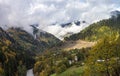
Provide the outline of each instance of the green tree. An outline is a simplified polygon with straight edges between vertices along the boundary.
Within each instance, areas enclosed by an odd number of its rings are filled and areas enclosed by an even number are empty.
[[[103,75],[108,76],[114,75],[115,76],[120,76],[113,73],[116,72],[118,73],[119,72],[114,70],[117,68],[117,70],[120,65],[119,63],[118,65],[118,61],[120,53],[118,46],[120,46],[120,43],[118,43],[119,38],[117,38],[117,40],[111,36],[111,37],[104,38],[99,41],[96,46],[94,46],[90,52],[90,55],[87,60],[87,71],[85,71],[91,75],[89,76],[97,76],[95,75],[99,76]]]
[[[26,76],[27,69],[25,65],[22,64],[22,60],[21,62],[20,60],[19,65],[17,68],[18,72],[18,76]]]

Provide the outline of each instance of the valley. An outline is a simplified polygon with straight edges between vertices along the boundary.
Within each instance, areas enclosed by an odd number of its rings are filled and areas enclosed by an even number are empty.
[[[118,13],[118,17],[114,18],[112,17],[108,19],[105,19],[92,24],[84,29],[80,32],[72,35],[69,37],[65,37],[63,42],[59,44],[58,44],[50,49],[48,49],[41,55],[37,56],[36,60],[37,60],[35,64],[34,69],[35,76],[57,76],[119,76],[120,74],[120,66],[119,59],[120,47],[119,49],[120,43],[120,16]]]

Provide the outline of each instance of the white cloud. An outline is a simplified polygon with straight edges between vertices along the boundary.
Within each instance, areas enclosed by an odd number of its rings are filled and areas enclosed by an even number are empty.
[[[80,32],[83,28],[87,27],[87,23],[81,23],[81,25],[80,26],[76,26],[73,22],[72,25],[67,27],[62,28],[59,24],[53,25],[48,26],[43,28],[43,30],[49,32],[57,37],[57,38],[62,39],[63,39],[64,36],[68,33],[75,33]]]
[[[48,25],[56,22],[61,23],[68,22],[76,20],[84,20],[88,22],[89,23],[91,23],[102,19],[109,18],[110,14],[109,16],[110,11],[112,11],[116,9],[120,10],[120,0],[0,0],[0,25],[16,26],[20,26],[26,28],[24,29],[28,29],[28,28],[30,24],[34,24],[36,23],[40,24],[40,28],[49,32],[57,36],[58,38],[58,35],[62,35],[66,32],[68,31],[72,31],[76,33],[76,29],[76,27],[78,31],[77,32],[78,32],[83,28],[80,26],[75,26],[71,28],[64,28],[64,29],[59,26],[48,26]]]

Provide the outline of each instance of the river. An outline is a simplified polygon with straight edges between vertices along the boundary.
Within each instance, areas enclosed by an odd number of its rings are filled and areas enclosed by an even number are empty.
[[[33,69],[31,69],[27,71],[27,75],[25,76],[34,76],[33,71]]]

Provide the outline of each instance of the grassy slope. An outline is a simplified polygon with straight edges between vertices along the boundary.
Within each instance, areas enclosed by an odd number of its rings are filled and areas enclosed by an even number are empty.
[[[80,67],[74,66],[68,69],[64,72],[59,74],[54,74],[50,76],[82,76],[83,70],[84,67]]]

